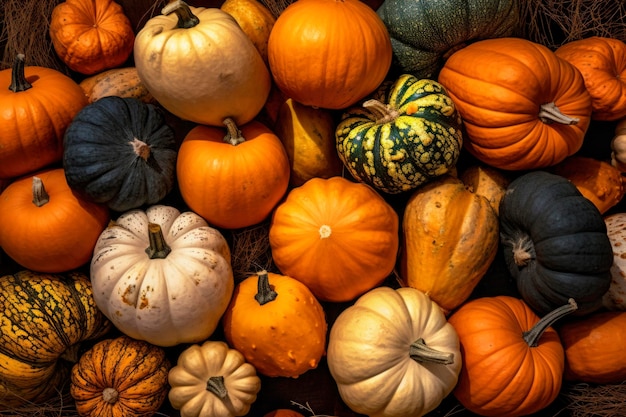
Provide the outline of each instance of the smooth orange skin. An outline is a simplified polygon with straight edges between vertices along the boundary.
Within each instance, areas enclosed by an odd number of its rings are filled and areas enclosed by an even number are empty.
[[[179,149],[177,163],[177,175],[180,192],[186,204],[194,211],[214,226],[229,229],[236,229],[257,224],[264,220],[278,203],[285,193],[289,184],[290,166],[287,154],[279,138],[266,126],[254,120],[239,127],[246,142],[235,145],[225,142],[226,129],[203,125],[198,125],[188,132]]]
[[[110,213],[106,206],[90,202],[76,196],[67,184],[62,167],[46,170],[15,180],[0,195],[0,247],[14,260],[23,267],[35,271],[49,273],[66,272],[85,265],[91,258],[97,239],[110,220]],[[33,204],[32,179],[35,175],[40,177],[50,198],[48,203],[40,207]]]
[[[583,77],[573,65],[558,57],[546,47],[521,38],[499,38],[475,42],[455,52],[448,58],[439,75],[438,81],[445,86],[456,105],[465,125],[464,148],[481,161],[496,168],[508,170],[523,170],[544,168],[557,164],[580,149],[591,120],[591,97],[585,86]],[[540,107],[553,101],[562,114],[578,119],[577,124],[545,123],[539,118]]]
[[[265,414],[264,417],[304,417],[304,415],[298,412],[292,410],[286,409],[278,409],[276,410],[275,410]]]

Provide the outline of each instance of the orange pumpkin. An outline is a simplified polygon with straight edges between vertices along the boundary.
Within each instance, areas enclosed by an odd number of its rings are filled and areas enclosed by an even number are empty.
[[[25,56],[20,54],[16,58],[12,68],[0,71],[0,178],[8,178],[17,177],[34,171],[61,160],[63,152],[63,134],[75,115],[88,103],[81,87],[69,77],[53,69],[35,66],[25,66]]]
[[[199,125],[190,130],[184,139],[179,149],[177,161],[177,174],[180,191],[185,203],[195,212],[217,227],[236,229],[258,224],[268,216],[283,196],[289,186],[290,168],[289,159],[281,141],[269,128],[257,121],[252,121],[238,128],[231,119],[226,119],[227,129],[203,125]]]
[[[304,415],[296,411],[288,409],[277,409],[265,414],[263,417],[304,417]]]
[[[480,416],[501,416],[514,417],[532,414],[546,407],[555,400],[561,388],[564,368],[564,350],[556,330],[551,326],[560,318],[575,311],[577,306],[573,300],[540,319],[522,299],[502,295],[474,299],[462,305],[448,320],[456,330],[460,341],[463,360],[459,381],[453,393],[464,407]]]
[[[61,60],[71,69],[80,73],[89,75],[120,66],[127,60],[133,50],[135,35],[129,19],[124,13],[122,6],[112,0],[67,0],[58,4],[53,10],[50,20],[49,33],[54,49]]]
[[[41,272],[55,273],[64,272],[77,268],[87,263],[91,258],[97,239],[109,222],[109,209],[105,206],[84,200],[75,195],[68,185],[62,168],[55,168],[38,172],[33,175],[15,180],[0,195],[0,245],[8,255],[19,264],[28,269]]]
[[[592,98],[592,119],[598,120],[611,121],[626,117],[626,43],[619,39],[599,36],[594,36],[568,42],[564,44],[554,51],[556,55],[574,65],[581,73],[584,79],[585,85]]]
[[[338,302],[351,300],[378,285],[391,273],[395,265],[399,242],[398,230],[399,222],[398,216],[391,206],[371,187],[362,183],[356,183],[341,177],[333,177],[328,179],[312,178],[303,185],[291,190],[285,199],[275,210],[270,224],[269,239],[274,263],[281,272],[303,282],[321,300]]]
[[[478,41],[453,53],[444,64],[438,79],[446,88],[457,107],[465,126],[464,147],[479,160],[493,167],[508,170],[526,170],[542,168],[555,165],[580,149],[591,119],[591,97],[585,86],[583,77],[575,67],[544,46],[521,38],[500,38]]]
[[[268,40],[268,57],[271,72],[277,85],[286,95],[303,104],[322,108],[339,109],[348,107],[375,90],[384,79],[391,65],[392,55],[391,41],[385,25],[372,8],[358,0],[299,0],[290,4],[277,18]]]
[[[269,36],[276,19],[270,10],[259,0],[225,0],[220,7],[222,11],[228,12],[234,18],[244,32],[250,39],[267,65],[269,56],[267,52]]]

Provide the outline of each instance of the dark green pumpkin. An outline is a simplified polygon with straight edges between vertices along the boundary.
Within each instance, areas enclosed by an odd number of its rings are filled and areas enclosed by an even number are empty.
[[[75,191],[92,201],[108,205],[110,209],[120,212],[159,202],[172,190],[175,182],[175,168],[178,145],[172,128],[167,124],[161,111],[156,107],[134,98],[126,98],[112,96],[102,98],[83,108],[74,118],[65,133],[63,163],[68,184]]]
[[[436,78],[446,58],[455,50],[477,40],[511,36],[520,29],[521,15],[518,0],[437,0],[427,1],[385,0],[376,11],[385,24],[391,37],[393,52],[393,66],[404,73],[410,73],[419,78]]]
[[[385,193],[395,194],[413,189],[433,178],[443,175],[454,167],[459,157],[462,146],[461,119],[451,99],[441,84],[427,79],[419,79],[405,73],[393,83],[384,85],[374,94],[374,98],[365,102],[362,107],[349,108],[344,112],[336,130],[336,142],[338,154],[347,169],[354,178],[364,182]]]
[[[609,287],[611,282],[610,271],[613,261],[612,249],[602,216],[593,203],[584,197],[572,183],[563,177],[543,171],[532,171],[520,176],[510,183],[500,205],[501,242],[507,267],[514,279],[521,296],[538,314],[542,315],[566,303],[572,297],[578,304],[577,315],[585,315],[602,307],[602,297]]]

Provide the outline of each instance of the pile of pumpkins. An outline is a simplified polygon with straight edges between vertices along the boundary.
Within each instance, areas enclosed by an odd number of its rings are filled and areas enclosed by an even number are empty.
[[[339,416],[416,417],[433,413],[452,398],[473,416],[527,416],[552,406],[565,382],[612,384],[626,380],[626,251],[626,211],[621,212],[626,166],[626,44],[621,40],[595,36],[566,43],[556,51],[519,36],[520,12],[517,0],[497,1],[408,2],[385,0],[375,6],[358,0],[296,0],[276,14],[258,0],[229,0],[210,7],[169,0],[136,29],[120,1],[65,0],[54,7],[48,30],[54,51],[71,72],[28,65],[29,56],[19,56],[0,75],[0,202],[0,411],[46,402],[67,388],[80,416],[150,416],[163,411],[184,417],[299,416],[321,413]],[[251,229],[265,224],[273,265],[236,277],[228,232]],[[322,368],[328,373],[299,397],[282,398],[275,380],[294,387]],[[337,400],[325,407],[312,400],[327,392]]]

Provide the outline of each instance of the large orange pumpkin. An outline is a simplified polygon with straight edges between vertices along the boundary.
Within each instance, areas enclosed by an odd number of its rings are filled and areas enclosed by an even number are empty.
[[[372,8],[358,0],[299,0],[290,4],[277,18],[268,40],[268,56],[271,72],[277,85],[286,95],[303,104],[322,108],[337,109],[348,107],[375,90],[384,79],[391,65],[392,55],[391,41],[385,25]]]
[[[466,131],[464,146],[473,156],[491,166],[508,170],[524,170],[542,168],[555,165],[580,149],[591,119],[591,97],[585,86],[583,77],[575,67],[544,46],[521,38],[499,38],[479,41],[457,51],[448,58],[439,75],[438,81],[445,86],[463,120]]]
[[[135,36],[129,18],[125,15],[121,5],[112,0],[67,0],[56,5],[51,15],[49,31],[51,40],[56,53],[69,68],[83,74],[93,74],[122,65],[128,58],[133,51]]]

